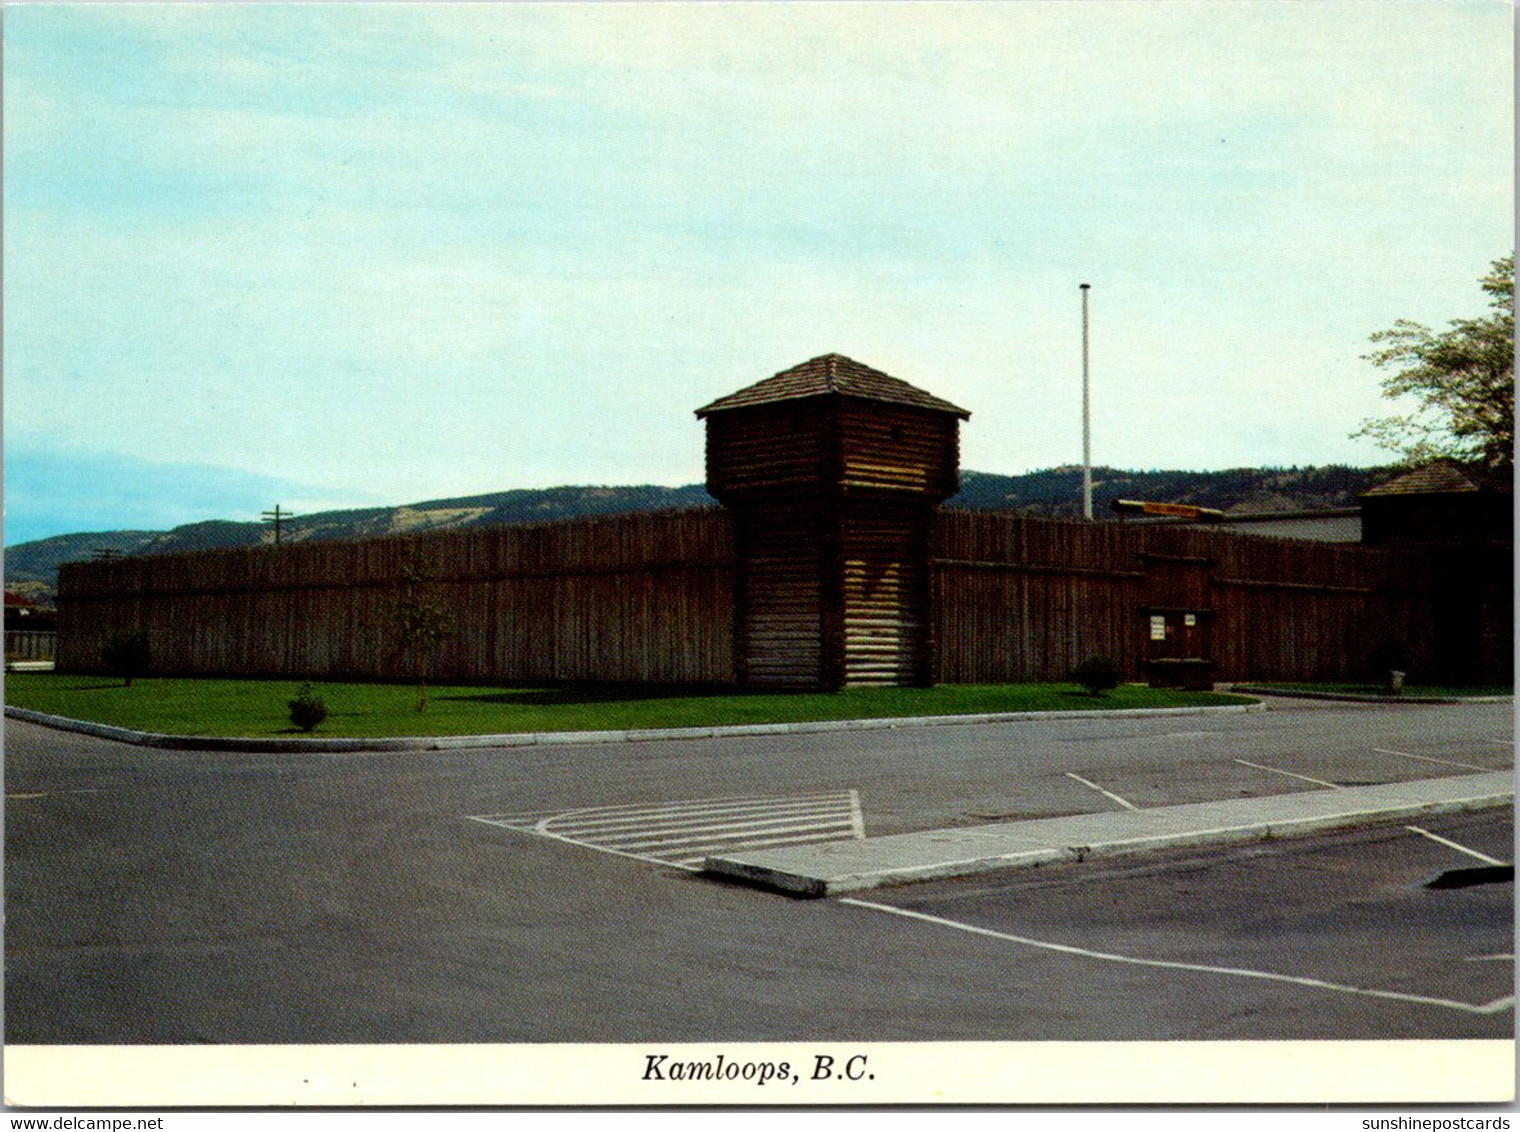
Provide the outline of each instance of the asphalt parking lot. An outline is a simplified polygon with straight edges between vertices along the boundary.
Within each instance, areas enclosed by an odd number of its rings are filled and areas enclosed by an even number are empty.
[[[1271,843],[1175,852],[880,890],[855,898],[800,901],[713,880],[695,870],[711,846],[881,835],[1128,807],[1139,808],[1508,769],[1512,764],[1512,706],[1386,707],[1285,703],[1248,715],[1073,720],[808,735],[396,754],[258,755],[140,749],[9,721],[6,726],[6,1040],[19,1043],[432,1042],[1507,1037],[1513,1034],[1513,882],[1430,890],[1423,882],[1447,869],[1513,860],[1512,809],[1488,810]]]
[[[1280,993],[1319,994],[1328,1037],[1336,1034],[1340,998],[1361,998],[1451,1012],[1473,1021],[1471,1032],[1503,1036],[1513,1024],[1512,884],[1477,882],[1475,852],[1509,861],[1512,850],[1512,811],[1488,812],[1424,822],[1416,828],[1397,822],[1352,832],[1197,852],[1175,852],[910,886],[843,902],[891,913],[906,913],[927,929],[973,932],[1022,953],[1040,951],[1068,958],[1074,969],[1134,968],[1138,985],[1172,984],[1165,1001],[1169,1015],[1185,1009],[1195,1017],[1195,1038],[1252,1037],[1262,998]],[[1392,1023],[1387,1037],[1422,1036],[1429,1021],[1409,1014]],[[1154,993],[1136,993],[1133,1006],[1148,1013],[1158,1007]],[[1236,983],[1259,984],[1244,996]],[[1451,887],[1427,887],[1442,876]]]

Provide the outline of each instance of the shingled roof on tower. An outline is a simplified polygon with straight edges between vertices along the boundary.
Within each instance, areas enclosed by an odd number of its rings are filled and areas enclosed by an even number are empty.
[[[1450,461],[1436,461],[1398,476],[1387,482],[1362,493],[1360,498],[1406,495],[1473,493],[1488,491],[1513,494],[1513,475],[1474,467],[1465,467]]]
[[[837,353],[816,357],[715,401],[695,412],[699,418],[719,411],[828,395],[837,395],[900,404],[954,414],[963,419],[969,418],[970,412],[932,395],[908,383]]]

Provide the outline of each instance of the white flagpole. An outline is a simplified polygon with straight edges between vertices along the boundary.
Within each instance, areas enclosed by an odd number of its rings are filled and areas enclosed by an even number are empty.
[[[1082,385],[1083,473],[1082,480],[1083,518],[1088,521],[1093,519],[1090,438],[1089,350],[1088,294],[1091,286],[1085,282],[1080,285],[1082,300]]]

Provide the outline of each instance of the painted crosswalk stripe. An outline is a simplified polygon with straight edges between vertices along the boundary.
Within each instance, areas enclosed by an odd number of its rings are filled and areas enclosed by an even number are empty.
[[[694,810],[712,807],[724,808],[750,804],[766,804],[836,799],[842,796],[840,792],[835,792],[787,796],[783,798],[771,797],[713,798],[657,803],[628,803],[606,806],[580,808],[556,812],[565,815],[576,813],[594,813],[612,816],[621,813],[654,814]],[[556,811],[539,811],[540,815]]]
[[[771,848],[779,848],[796,845],[844,840],[836,832],[806,836],[790,836],[779,838],[759,839],[710,847],[699,855],[674,858],[669,859],[669,863],[691,868],[695,868],[720,849],[724,852],[735,852],[754,849]]]
[[[712,810],[699,813],[682,813],[668,816],[658,815],[621,816],[605,820],[552,814],[549,818],[556,832],[606,836],[615,836],[623,829],[646,829],[653,818],[658,820],[661,828],[704,828],[715,824],[724,825],[753,816],[758,819],[775,818],[790,814],[803,816],[824,812],[837,812],[841,816],[848,816],[848,803],[842,802],[835,805],[821,806],[816,803],[779,805],[768,807],[749,806],[725,810]]]
[[[602,840],[597,843],[625,849],[654,849],[665,846],[715,844],[758,835],[784,836],[793,833],[835,832],[841,834],[841,839],[848,835],[848,820],[830,816],[813,822],[753,822],[739,827],[725,826],[709,826],[700,831],[682,830],[680,836],[673,836],[665,832],[653,833],[643,830],[639,836]]]
[[[470,820],[639,860],[695,871],[707,857],[715,852],[865,838],[865,829],[857,790],[802,795],[695,800],[467,816]]]

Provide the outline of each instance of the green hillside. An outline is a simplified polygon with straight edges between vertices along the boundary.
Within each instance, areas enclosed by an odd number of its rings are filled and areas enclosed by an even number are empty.
[[[1191,504],[1237,513],[1323,509],[1356,506],[1358,493],[1393,475],[1392,470],[1330,466],[1322,467],[1266,469],[1247,468],[1208,472],[1178,471],[1127,471],[1104,467],[1093,468],[1094,514],[1107,514],[1113,500],[1122,499]],[[1072,466],[1006,477],[970,471],[962,472],[962,491],[949,501],[950,505],[981,509],[1016,509],[1054,516],[1074,516],[1080,512],[1081,467]]]
[[[437,529],[510,524],[597,515],[710,505],[714,502],[701,485],[674,487],[646,486],[568,486],[545,489],[523,489],[386,507],[331,511],[299,516],[285,522],[282,537],[290,541],[367,538]],[[1113,499],[1188,503],[1239,513],[1353,507],[1358,493],[1391,476],[1392,470],[1330,466],[1280,469],[1236,469],[1214,472],[1093,470],[1095,514],[1106,515]],[[7,547],[4,560],[6,588],[43,603],[51,602],[60,563],[92,559],[103,549],[126,555],[165,554],[254,545],[273,537],[267,525],[209,519],[160,532],[128,530],[63,535]],[[1081,468],[1066,467],[1011,476],[965,470],[961,477],[961,491],[947,502],[951,506],[995,510],[1021,510],[1054,517],[1079,514]]]

